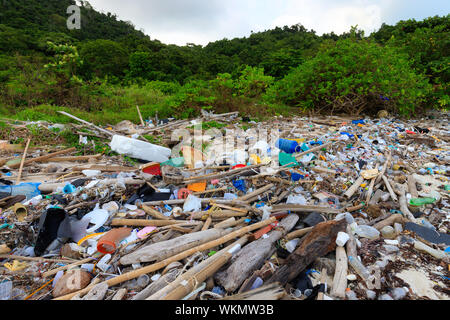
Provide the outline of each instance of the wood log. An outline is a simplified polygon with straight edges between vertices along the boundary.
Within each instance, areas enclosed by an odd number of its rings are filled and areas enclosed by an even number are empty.
[[[336,266],[333,281],[332,287],[330,293],[332,295],[344,299],[345,297],[345,291],[347,287],[347,277],[348,265],[346,252],[344,247],[337,246],[336,251]]]
[[[120,258],[120,263],[123,265],[130,265],[135,263],[148,262],[161,261],[191,248],[196,247],[204,243],[209,242],[224,236],[232,231],[227,230],[218,229],[207,229],[209,230],[186,234],[176,238],[169,240],[150,244]]]
[[[334,250],[336,246],[336,238],[339,231],[344,231],[346,227],[346,223],[345,219],[337,221],[335,220],[323,222],[316,225],[311,232],[302,239],[301,242],[295,251],[287,257],[284,265],[279,268],[268,281],[270,283],[275,282],[279,282],[283,285],[297,277],[304,269],[316,259],[325,255]]]
[[[233,292],[256,270],[260,268],[264,263],[273,253],[276,249],[275,246],[275,242],[284,236],[295,226],[299,219],[298,215],[290,215],[283,219],[274,230],[268,233],[268,237],[259,239],[247,245],[233,257],[231,264],[226,270],[218,273],[214,277],[218,283],[222,285],[227,292]]]
[[[223,237],[196,247],[190,249],[162,261],[146,266],[142,268],[125,273],[111,279],[105,281],[110,286],[114,286],[123,282],[137,278],[143,274],[147,274],[168,266],[170,263],[181,260],[199,251],[204,251],[216,247],[229,241],[237,237],[243,236],[244,234],[263,227],[276,221],[276,218],[271,218],[251,225],[232,232]],[[56,300],[67,300],[78,294],[83,294],[89,291],[93,287],[89,286],[82,290],[53,299]]]

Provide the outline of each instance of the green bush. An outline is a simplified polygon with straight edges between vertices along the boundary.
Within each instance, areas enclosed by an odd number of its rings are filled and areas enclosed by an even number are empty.
[[[358,40],[352,37],[334,42],[325,42],[315,57],[305,62],[269,89],[265,97],[270,102],[280,102],[305,109],[324,110],[334,112],[345,112],[351,114],[358,114],[362,112],[375,112],[380,109],[396,112],[406,115],[411,115],[417,107],[421,107],[426,97],[430,92],[431,86],[423,75],[415,73],[406,55],[391,47],[383,47],[368,40]]]

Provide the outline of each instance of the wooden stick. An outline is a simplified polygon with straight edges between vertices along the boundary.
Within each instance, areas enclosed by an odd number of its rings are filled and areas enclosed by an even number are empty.
[[[46,278],[55,274],[62,270],[70,269],[71,268],[88,262],[95,259],[96,258],[90,257],[87,258],[67,265],[54,269],[53,269],[42,274],[42,278]]]
[[[212,220],[211,216],[208,216],[208,217],[201,230],[202,231],[204,231],[208,229],[211,224]]]
[[[112,226],[142,226],[140,227],[147,226],[165,226],[177,224],[181,221],[171,220],[157,220],[151,219],[153,220],[139,219],[123,219],[117,218],[112,220],[111,225]]]
[[[200,180],[208,180],[217,179],[232,175],[237,173],[241,173],[245,171],[248,171],[262,166],[265,164],[256,164],[258,165],[253,165],[241,168],[239,168],[220,173],[215,174],[217,173],[203,175],[190,178],[184,180],[184,183],[188,184],[199,181]]]
[[[320,284],[324,284],[326,283],[327,269],[325,268],[323,268],[321,272],[320,283]],[[317,300],[323,300],[324,296],[324,292],[319,292],[317,298]]]
[[[368,204],[370,200],[373,190],[375,182],[375,181],[378,176],[371,179],[371,181],[369,187],[369,188],[366,198],[366,204]],[[378,165],[377,163],[376,168],[378,171]]]
[[[280,204],[276,205],[272,205],[272,212],[279,211],[284,210],[282,211],[301,212],[305,213],[314,212],[337,214],[342,212],[342,210],[340,209],[336,209],[324,206],[310,205],[285,204]]]
[[[91,123],[84,120],[78,118],[66,112],[62,111],[56,111],[59,113],[67,116],[82,123],[83,123],[96,129],[111,136],[115,135],[115,133],[101,128]]]
[[[170,263],[181,260],[192,255],[192,254],[210,249],[220,245],[238,237],[242,236],[247,233],[265,226],[272,223],[277,219],[271,218],[264,221],[250,225],[228,234],[225,236],[215,240],[190,249],[175,255],[160,262],[152,264],[142,268],[125,273],[121,275],[105,281],[110,287],[114,286],[123,282],[134,279],[144,274],[147,274],[168,266]],[[53,300],[67,300],[78,294],[82,294],[89,291],[89,287],[64,296],[59,297]]]
[[[309,150],[302,152],[296,155],[295,158],[298,159],[304,155],[308,154],[312,152],[319,151],[323,148],[327,147],[333,144],[330,142],[327,143],[314,147]]]
[[[34,162],[41,162],[45,160],[47,160],[57,155],[65,154],[68,153],[76,151],[76,148],[74,147],[60,151],[48,154],[48,155],[38,157],[27,160],[23,163],[23,165],[27,165]],[[20,165],[18,162],[17,164],[13,164],[9,166],[12,169],[18,168]]]
[[[269,184],[265,186],[241,197],[237,199],[243,201],[247,201],[252,198],[257,196],[269,190],[273,187],[274,187],[274,184]]]
[[[14,255],[2,254],[0,255],[0,259],[11,259],[15,260],[32,261],[42,262],[61,263],[70,263],[74,261],[72,260],[56,259],[52,259],[37,257],[27,257]]]
[[[285,238],[288,240],[293,240],[291,239],[299,238],[305,235],[310,232],[313,228],[314,227],[307,227],[309,228],[305,228],[298,230],[296,230],[292,232],[287,234]]]
[[[377,177],[375,183],[378,184],[381,180],[383,175],[384,175],[387,168],[391,159],[391,152],[389,151],[386,161],[380,173]]]
[[[345,197],[350,198],[351,198],[356,191],[364,181],[364,179],[361,175],[355,182],[344,194]]]
[[[398,199],[391,186],[388,180],[384,174],[382,177],[382,178],[388,190],[391,197],[394,201],[398,201]]]
[[[137,111],[140,119],[141,125],[145,127],[145,122],[143,120],[140,110],[138,105],[136,105]]]
[[[101,154],[95,154],[97,155],[78,156],[57,157],[47,159],[48,162],[54,162],[79,161],[86,161],[92,159],[97,159],[101,157],[103,155]]]
[[[21,179],[22,172],[26,156],[31,139],[29,138],[27,141],[25,149],[21,159],[20,166],[18,174],[16,181],[16,185],[18,185]]]
[[[203,191],[195,192],[192,194],[196,195],[200,195],[210,193],[226,191],[228,190],[228,187],[220,187],[222,188],[211,189]]]
[[[337,246],[336,251],[336,265],[335,272],[333,280],[332,288],[330,292],[331,295],[344,299],[345,297],[345,291],[347,287],[347,277],[348,265],[346,252],[344,247]]]
[[[383,220],[377,223],[373,226],[375,229],[380,230],[384,228],[385,226],[389,226],[395,224],[395,223],[399,223],[403,224],[408,221],[407,219],[400,214],[394,214]]]
[[[225,229],[233,226],[236,225],[237,220],[233,217],[230,218],[226,220],[221,222],[214,225],[214,228],[218,228]]]

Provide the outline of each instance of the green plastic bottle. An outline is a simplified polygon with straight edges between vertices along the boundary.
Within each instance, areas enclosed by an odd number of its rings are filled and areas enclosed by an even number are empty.
[[[429,204],[433,204],[436,200],[435,198],[411,198],[409,204],[415,206],[421,206]]]

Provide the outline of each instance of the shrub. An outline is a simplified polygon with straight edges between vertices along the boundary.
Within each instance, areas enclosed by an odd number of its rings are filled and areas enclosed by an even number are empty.
[[[381,108],[407,115],[414,112],[416,107],[422,104],[431,87],[426,78],[422,75],[414,72],[406,55],[391,47],[383,47],[368,40],[357,40],[354,36],[335,42],[325,42],[315,57],[305,62],[293,70],[284,78],[270,88],[265,97],[270,102],[280,102],[305,109],[328,110],[332,112],[344,112],[352,114],[358,114],[362,112],[375,112]]]

